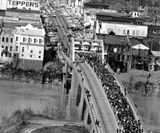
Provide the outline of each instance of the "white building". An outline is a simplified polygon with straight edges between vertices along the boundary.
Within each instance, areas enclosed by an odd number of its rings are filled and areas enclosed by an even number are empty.
[[[20,60],[20,67],[24,69],[35,69],[37,70],[42,68],[44,53],[44,41],[45,33],[44,29],[39,29],[36,27],[34,27],[30,24],[29,24],[26,26],[16,27],[14,34],[15,46],[15,53],[17,53],[18,57]]]
[[[98,20],[97,19],[96,26],[96,33],[99,34],[110,34],[111,31],[115,33],[115,35],[119,35],[124,36],[128,35],[134,37],[147,37],[148,33],[148,26],[141,25],[127,24],[126,23],[122,24],[117,22],[118,23],[114,22],[102,22]]]

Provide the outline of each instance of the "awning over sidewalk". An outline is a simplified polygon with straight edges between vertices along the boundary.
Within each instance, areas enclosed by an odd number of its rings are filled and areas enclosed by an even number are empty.
[[[160,57],[160,51],[152,51],[150,52],[154,55],[152,56],[159,57]]]
[[[139,44],[131,47],[134,49],[139,49],[144,50],[148,50],[150,49],[146,46],[142,44]]]

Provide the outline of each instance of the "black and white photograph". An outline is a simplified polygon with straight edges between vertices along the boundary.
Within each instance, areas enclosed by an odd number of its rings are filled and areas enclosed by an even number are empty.
[[[160,133],[160,0],[0,0],[0,133]]]

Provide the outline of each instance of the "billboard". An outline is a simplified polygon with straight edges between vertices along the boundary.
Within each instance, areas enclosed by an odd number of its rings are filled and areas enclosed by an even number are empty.
[[[0,0],[0,10],[6,10],[7,8],[7,1],[9,0]]]
[[[7,9],[17,9],[30,10],[39,11],[40,9],[40,3],[38,1],[30,0],[8,0]]]

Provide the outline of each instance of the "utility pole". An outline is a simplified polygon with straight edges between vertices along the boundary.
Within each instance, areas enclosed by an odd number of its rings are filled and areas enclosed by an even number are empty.
[[[128,34],[126,38],[129,45],[130,58],[129,61],[128,66],[127,70],[128,68],[128,72],[131,68],[132,64],[132,45],[129,38],[129,36]]]

